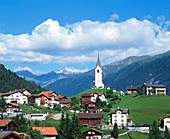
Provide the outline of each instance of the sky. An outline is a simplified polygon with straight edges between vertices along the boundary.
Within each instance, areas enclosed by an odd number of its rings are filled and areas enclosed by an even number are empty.
[[[129,56],[154,55],[166,52],[166,51],[170,50],[170,0],[89,0],[12,0],[0,0],[0,63],[2,63],[9,69],[13,71],[24,69],[27,69],[37,74],[45,73],[49,71],[56,71],[64,67],[73,67],[80,70],[88,70],[94,68],[97,60],[97,56],[99,52],[102,65],[109,64],[118,60],[120,60]]]

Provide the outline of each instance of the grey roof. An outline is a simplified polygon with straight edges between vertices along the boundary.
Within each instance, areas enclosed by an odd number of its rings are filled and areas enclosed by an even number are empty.
[[[71,102],[72,101],[60,101],[60,104],[67,104]]]
[[[102,68],[99,57],[99,53],[98,56],[96,67],[99,66],[101,68]]]
[[[129,111],[128,109],[123,109],[117,108],[119,109],[113,109],[111,110],[111,114],[116,114],[116,110],[117,112],[118,110],[122,112],[122,114],[126,114],[130,112]]]
[[[0,138],[1,138],[7,135],[13,131],[0,131]]]
[[[165,88],[166,86],[162,84],[143,84],[143,86],[150,87],[158,87]]]

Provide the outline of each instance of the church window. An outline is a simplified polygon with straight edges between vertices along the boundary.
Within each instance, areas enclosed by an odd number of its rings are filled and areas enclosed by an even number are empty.
[[[97,73],[99,73],[99,70],[97,70]]]

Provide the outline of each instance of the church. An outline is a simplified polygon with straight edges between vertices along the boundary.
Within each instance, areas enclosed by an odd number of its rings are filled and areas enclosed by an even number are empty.
[[[99,53],[98,55],[97,64],[96,63],[95,72],[95,88],[104,88],[104,85],[102,81],[102,68],[99,57]]]

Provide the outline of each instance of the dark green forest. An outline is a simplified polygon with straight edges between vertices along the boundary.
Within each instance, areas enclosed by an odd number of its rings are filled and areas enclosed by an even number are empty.
[[[0,64],[0,93],[4,93],[10,91],[12,91],[16,89],[23,89],[23,88],[27,89],[32,93],[38,93],[46,89],[42,88],[40,87],[42,86],[38,86],[34,83],[26,80],[16,75],[16,74],[9,70],[7,70],[3,64]]]

